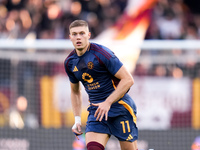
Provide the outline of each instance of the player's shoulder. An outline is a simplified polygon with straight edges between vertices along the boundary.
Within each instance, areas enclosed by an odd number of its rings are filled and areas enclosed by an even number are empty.
[[[91,52],[97,54],[95,55],[100,55],[104,56],[109,59],[110,58],[114,55],[113,51],[111,50],[107,47],[103,45],[95,43],[90,43],[90,48]]]
[[[69,62],[70,60],[74,58],[76,53],[75,54],[75,50],[71,51],[70,53],[66,58],[64,62],[65,64]]]

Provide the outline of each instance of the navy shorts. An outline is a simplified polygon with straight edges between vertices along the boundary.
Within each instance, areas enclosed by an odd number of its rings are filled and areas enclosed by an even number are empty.
[[[108,117],[108,119],[109,120],[105,121],[105,116],[101,122],[100,121],[96,121],[96,117],[95,119],[93,112],[88,115],[88,118],[86,126],[86,133],[89,132],[105,133],[106,134],[115,136],[119,141],[128,141],[132,142],[138,139],[138,130],[133,120],[133,116],[128,112],[130,111],[125,111],[127,112],[126,115],[121,115],[114,117]]]

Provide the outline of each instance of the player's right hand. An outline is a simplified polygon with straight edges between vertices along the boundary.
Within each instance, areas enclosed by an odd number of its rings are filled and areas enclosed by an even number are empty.
[[[78,136],[83,134],[83,132],[81,130],[81,124],[79,123],[75,123],[72,128],[72,132],[74,133],[76,138],[79,140]]]

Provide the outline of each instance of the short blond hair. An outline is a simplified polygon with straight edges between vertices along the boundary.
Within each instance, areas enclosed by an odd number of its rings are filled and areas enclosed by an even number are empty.
[[[76,20],[74,21],[70,24],[69,29],[70,29],[74,27],[78,27],[83,26],[88,27],[88,23],[86,21],[82,20]]]

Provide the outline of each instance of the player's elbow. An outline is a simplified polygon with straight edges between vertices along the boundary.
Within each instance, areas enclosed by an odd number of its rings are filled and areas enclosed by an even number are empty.
[[[131,77],[129,77],[127,81],[127,84],[130,88],[134,83],[134,79]]]
[[[134,79],[132,78],[131,77],[130,81],[131,87],[134,83]]]

